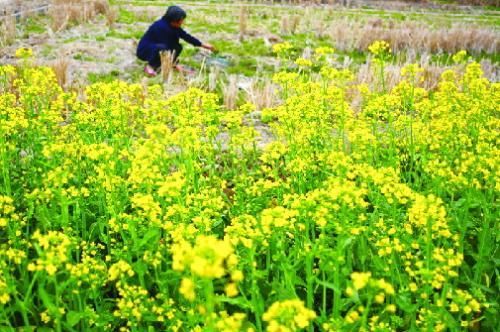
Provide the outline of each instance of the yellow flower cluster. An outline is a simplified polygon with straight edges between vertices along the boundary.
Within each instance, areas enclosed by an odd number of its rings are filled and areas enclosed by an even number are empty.
[[[465,62],[467,54],[468,53],[464,50],[460,50],[460,51],[453,55],[452,59],[454,63],[458,63],[457,64]]]
[[[8,287],[7,289],[7,284],[3,278],[0,278],[0,303],[3,305],[7,304],[11,298],[9,292]]]
[[[376,56],[380,56],[386,53],[390,52],[390,48],[388,43],[385,41],[376,41],[368,47],[368,49],[372,54]]]
[[[38,258],[27,266],[28,270],[33,271],[45,271],[48,275],[53,276],[60,269],[64,269],[64,265],[69,259],[69,253],[73,245],[71,239],[65,233],[54,231],[50,231],[44,235],[38,230],[33,233],[32,239],[35,241],[35,247],[38,253]]]
[[[109,269],[108,274],[108,279],[111,281],[117,280],[127,276],[131,277],[135,274],[131,266],[126,262],[122,260],[120,260],[112,265]]]
[[[278,43],[274,44],[272,48],[274,53],[278,54],[280,56],[285,54],[293,48],[292,44],[288,42],[284,42],[282,43]]]
[[[186,241],[174,244],[171,249],[173,260],[172,266],[174,270],[181,271],[188,270],[195,275],[200,277],[213,279],[223,277],[227,272],[235,267],[238,261],[233,248],[229,241],[225,240],[220,240],[213,236],[198,235],[193,246]]]
[[[123,284],[118,281],[117,286],[119,297],[117,304],[117,310],[112,313],[116,316],[128,320],[129,324],[133,326],[136,322],[143,320],[143,314],[150,311],[151,303],[152,301],[148,298],[148,291],[139,286]]]
[[[180,285],[179,290],[180,294],[182,294],[187,300],[192,301],[194,300],[196,295],[195,290],[195,284],[191,279],[187,278],[183,278]]]
[[[499,155],[498,84],[484,79],[479,63],[462,64],[467,56],[462,52],[455,56],[456,66],[444,73],[435,89],[423,89],[426,73],[415,63],[402,68],[402,80],[393,87],[354,84],[355,73],[329,64],[332,49],[319,47],[309,59],[289,59],[294,47],[287,43],[275,45],[275,52],[290,60],[288,70],[272,76],[281,102],[262,111],[260,122],[255,107],[247,102],[231,112],[220,105],[217,95],[193,88],[167,98],[161,87],[119,82],[91,84],[80,94],[62,91],[51,68],[29,66],[0,66],[0,237],[0,318],[14,326],[42,326],[53,330],[180,331],[294,331],[298,330],[365,331],[491,329],[495,326],[495,258]],[[379,79],[383,83],[390,47],[383,41],[370,46]]]
[[[303,58],[298,58],[295,60],[295,64],[300,67],[304,68],[311,67],[313,64],[311,60]]]
[[[363,288],[367,285],[369,280],[370,280],[371,274],[370,272],[353,272],[351,275],[351,280],[352,278],[354,289],[359,290]]]
[[[33,56],[33,50],[30,48],[20,48],[16,50],[15,55],[18,58],[29,58]]]
[[[310,322],[316,318],[316,315],[314,311],[306,308],[301,300],[295,299],[287,300],[275,302],[267,309],[263,316],[263,320],[268,323],[267,331],[271,332],[286,331],[298,331],[304,329],[309,326]]]
[[[8,196],[4,196],[0,195],[0,229],[2,228],[6,228],[8,225],[9,220],[10,220],[15,223],[19,222],[19,217],[15,212],[15,208],[13,204],[14,202],[12,198]]]
[[[221,332],[244,331],[248,332],[252,332],[253,330],[252,328],[248,328],[244,329],[243,326],[244,320],[245,322],[246,315],[242,313],[235,313],[231,315],[225,311],[223,311],[218,314],[215,325],[216,330]]]
[[[317,47],[314,51],[316,56],[322,56],[329,55],[334,53],[334,49],[332,47],[324,46],[322,47]]]

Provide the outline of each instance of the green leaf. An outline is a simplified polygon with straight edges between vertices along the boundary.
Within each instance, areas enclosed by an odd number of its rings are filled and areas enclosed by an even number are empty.
[[[45,306],[49,311],[53,311],[57,310],[57,308],[52,301],[51,296],[46,291],[43,286],[40,286],[38,290],[38,293],[40,298]]]
[[[316,277],[316,282],[320,285],[333,290],[336,292],[337,292],[341,293],[341,289],[340,289],[333,284],[333,283],[321,280],[317,278]]]
[[[136,249],[139,249],[145,247],[149,245],[154,244],[156,245],[157,241],[157,238],[159,234],[159,230],[155,228],[148,230],[144,236],[138,244]]]
[[[414,313],[417,310],[418,306],[412,303],[411,299],[407,296],[401,295],[396,297],[396,303],[398,307],[399,308],[406,312]]]
[[[69,311],[66,316],[67,322],[67,324],[71,327],[73,327],[78,324],[83,317],[84,317],[84,313],[82,313],[74,311]]]
[[[1,326],[0,327],[0,331],[3,332],[9,332],[13,331],[22,332],[32,332],[36,331],[36,326],[21,326],[17,327],[17,330],[13,329],[12,327],[8,327],[8,326],[3,325]]]
[[[220,302],[228,303],[237,306],[241,308],[250,310],[252,307],[252,303],[247,300],[241,297],[231,298],[224,296],[220,296],[217,298],[221,301]]]
[[[143,276],[147,273],[148,269],[148,265],[146,264],[142,261],[137,261],[132,265],[133,267],[134,273],[135,271],[138,275]]]

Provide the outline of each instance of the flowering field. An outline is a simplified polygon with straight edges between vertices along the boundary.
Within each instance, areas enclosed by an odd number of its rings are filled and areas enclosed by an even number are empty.
[[[317,48],[312,59],[291,59],[287,42],[273,47],[280,60],[295,62],[295,69],[276,73],[272,80],[280,86],[280,105],[262,110],[261,118],[274,134],[272,142],[262,142],[250,116],[254,106],[248,103],[228,112],[215,95],[193,88],[166,99],[160,85],[147,86],[118,82],[90,84],[81,97],[61,89],[51,68],[33,66],[29,50],[20,50],[17,55],[24,59],[21,66],[0,66],[0,330],[46,331],[320,331],[493,331],[498,324],[498,245],[499,85],[483,78],[480,66],[460,52],[455,57],[455,69],[444,71],[437,89],[429,92],[420,87],[425,78],[417,64],[402,69],[402,80],[389,92],[384,83],[384,68],[389,52],[385,42],[372,44],[373,68],[380,81],[377,89],[351,84],[354,74],[327,65],[332,48]],[[354,95],[361,99],[358,109],[351,106]]]

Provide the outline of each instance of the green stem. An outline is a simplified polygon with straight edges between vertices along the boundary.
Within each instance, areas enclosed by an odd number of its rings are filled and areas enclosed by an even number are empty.
[[[260,294],[257,283],[257,275],[255,266],[253,264],[249,264],[252,266],[251,281],[251,286],[252,308],[255,315],[256,325],[258,332],[262,332],[262,323],[261,318],[262,312],[261,305],[261,299]],[[252,249],[250,257],[250,262],[255,262],[255,253],[253,249]]]
[[[206,303],[207,317],[207,322],[206,331],[210,332],[215,331],[213,324],[213,319],[212,315],[214,312],[214,292],[213,281],[209,279],[206,283],[205,291]]]

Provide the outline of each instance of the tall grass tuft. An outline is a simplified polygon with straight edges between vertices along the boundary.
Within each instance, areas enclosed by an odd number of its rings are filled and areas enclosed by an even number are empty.
[[[247,92],[248,98],[255,106],[257,110],[263,110],[261,109],[272,107],[276,105],[278,99],[276,86],[268,79],[262,80],[253,80]]]
[[[365,51],[375,40],[385,40],[390,44],[394,52],[414,49],[420,52],[434,53],[439,52],[453,53],[464,50],[477,54],[484,52],[492,54],[500,52],[500,40],[495,29],[473,25],[455,24],[448,28],[433,28],[421,23],[409,22],[401,22],[374,20],[366,22],[361,22],[345,19],[333,21],[330,25],[329,34],[337,49]]]
[[[161,72],[162,78],[164,82],[170,82],[175,64],[175,51],[163,51],[160,53],[161,65]]]
[[[10,15],[6,15],[1,21],[0,19],[0,46],[4,46],[8,45],[14,41],[16,37],[17,31],[16,26],[16,22],[15,17]]]
[[[62,87],[64,90],[68,82],[68,73],[69,61],[68,59],[64,57],[60,57],[60,58],[54,61],[50,66],[53,70],[55,74],[58,84]]]
[[[115,7],[110,7],[108,11],[105,13],[106,19],[106,23],[108,27],[112,27],[115,23],[118,17],[118,9]]]
[[[238,87],[238,77],[235,75],[229,75],[227,82],[222,85],[224,105],[227,109],[232,110],[236,108],[238,97],[239,88]]]
[[[245,6],[241,6],[240,8],[239,17],[239,37],[240,41],[242,41],[247,33],[248,27],[248,11],[246,7]]]
[[[79,24],[90,21],[97,15],[101,14],[105,16],[108,23],[112,17],[113,18],[112,22],[116,21],[116,13],[113,13],[108,0],[54,0],[49,12],[52,19],[51,29],[55,31],[60,31],[66,28],[69,24],[74,23]]]

